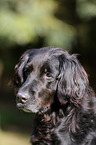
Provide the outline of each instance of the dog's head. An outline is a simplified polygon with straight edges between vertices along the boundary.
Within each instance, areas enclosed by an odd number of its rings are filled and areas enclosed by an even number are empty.
[[[28,111],[37,112],[41,111],[42,112],[46,112],[51,106],[54,102],[56,96],[61,105],[65,104],[69,101],[75,105],[78,105],[82,99],[85,91],[88,84],[88,78],[86,73],[83,68],[78,61],[75,55],[69,55],[68,52],[67,52],[60,48],[53,48],[47,47],[45,48],[28,50],[21,56],[20,61],[15,67],[15,72],[13,81],[15,85],[15,89],[17,101],[17,106],[22,109]]]

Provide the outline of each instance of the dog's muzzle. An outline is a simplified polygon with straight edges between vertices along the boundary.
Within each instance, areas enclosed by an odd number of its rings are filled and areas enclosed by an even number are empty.
[[[17,107],[19,108],[23,108],[25,103],[28,101],[28,98],[25,98],[27,97],[20,95],[18,92],[16,97]]]

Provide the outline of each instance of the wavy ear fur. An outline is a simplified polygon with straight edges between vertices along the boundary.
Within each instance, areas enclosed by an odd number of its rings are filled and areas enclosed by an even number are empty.
[[[70,101],[76,105],[74,106],[79,106],[77,105],[81,104],[82,98],[84,97],[87,87],[88,89],[89,84],[88,77],[85,71],[82,66],[79,62],[76,57],[76,55],[69,55],[66,51],[65,53],[59,56],[59,61],[60,67],[59,65],[60,72],[58,78],[58,91],[57,95],[59,100],[61,104],[65,104],[69,101]]]

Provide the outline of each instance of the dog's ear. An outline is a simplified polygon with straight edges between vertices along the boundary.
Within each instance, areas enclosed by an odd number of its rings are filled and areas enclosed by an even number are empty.
[[[81,64],[80,64],[75,55],[72,55],[72,56],[66,53],[67,54],[64,54],[60,56],[59,57],[59,65],[60,63],[59,70],[60,70],[58,78],[57,93],[58,98],[61,104],[65,104],[66,102],[71,101],[71,103],[73,103],[77,106],[79,105],[81,101],[84,96],[84,94],[88,85],[89,84],[87,75]]]

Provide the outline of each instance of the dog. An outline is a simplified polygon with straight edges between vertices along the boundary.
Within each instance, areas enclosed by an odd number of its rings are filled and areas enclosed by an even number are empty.
[[[76,54],[70,55],[68,52],[61,48],[49,47],[43,47],[45,48],[27,50],[21,57],[19,63],[15,67],[15,71],[13,81],[15,88],[17,107],[26,111],[35,113],[34,124],[31,140],[32,145],[96,145],[96,99],[95,94],[92,88],[90,87],[87,74],[82,66],[78,60]]]

